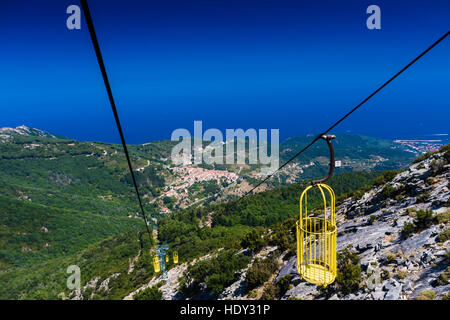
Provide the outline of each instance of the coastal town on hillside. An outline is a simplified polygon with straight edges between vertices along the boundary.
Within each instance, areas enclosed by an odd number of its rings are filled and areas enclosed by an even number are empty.
[[[402,140],[398,139],[393,141],[396,144],[398,144],[402,146],[407,151],[419,154],[422,154],[428,152],[433,152],[439,150],[439,149],[443,144],[442,140],[412,140],[414,139],[408,140]]]
[[[187,187],[191,185],[196,182],[216,180],[217,183],[224,180],[230,182],[234,182],[238,179],[238,175],[233,172],[222,170],[210,170],[202,168],[196,167],[174,167],[172,172],[180,174],[180,180],[186,183],[181,186],[177,186],[180,190],[183,186]]]
[[[236,173],[224,170],[213,170],[196,167],[174,167],[170,168],[177,178],[167,187],[167,190],[159,197],[152,200],[151,203],[159,199],[167,197],[171,198],[175,198],[178,202],[182,202],[188,198],[193,193],[188,189],[195,184],[205,182],[213,182],[219,185],[230,185],[238,181],[239,177]],[[160,209],[162,213],[167,213],[171,211],[170,209],[164,206]],[[194,198],[193,201],[198,201],[202,198]]]

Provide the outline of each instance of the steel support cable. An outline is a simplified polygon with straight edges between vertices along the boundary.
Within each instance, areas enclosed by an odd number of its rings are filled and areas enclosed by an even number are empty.
[[[354,112],[396,78],[427,53],[443,40],[450,34],[450,31],[447,31],[446,33],[425,50],[393,76],[387,81],[356,106],[326,130],[318,135],[306,146],[298,152],[276,170],[265,178],[243,196],[239,200],[245,197],[251,193],[261,185],[269,179],[276,173],[313,145],[315,143],[324,135],[328,133]]]
[[[94,48],[106,89],[111,107],[112,109],[123,147],[126,157],[129,169],[136,193],[143,218],[145,223],[146,229],[151,239],[152,239],[152,235],[149,229],[148,224],[139,190],[135,177],[127,146],[125,140],[123,132],[118,114],[112,92],[106,71],[106,70],[97,38],[89,8],[86,0],[81,0],[81,4]]]

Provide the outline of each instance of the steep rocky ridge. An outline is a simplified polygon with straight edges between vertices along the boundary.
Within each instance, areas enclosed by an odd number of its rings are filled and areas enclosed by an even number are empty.
[[[361,199],[347,199],[337,208],[338,232],[337,242],[339,251],[349,246],[359,254],[362,271],[361,290],[346,296],[337,292],[330,298],[337,299],[415,299],[423,291],[433,291],[439,297],[449,292],[450,286],[444,275],[438,285],[437,279],[449,267],[449,240],[438,238],[440,234],[448,234],[450,209],[449,204],[450,193],[449,189],[450,167],[447,151],[436,153],[425,159],[412,165],[406,170],[395,176],[392,180],[365,193]],[[284,298],[294,297],[302,299],[326,298],[317,288],[300,280],[295,265],[295,256],[283,268],[277,278],[291,273],[293,287],[285,293]],[[406,225],[413,226],[419,214],[426,216],[426,212],[432,222],[408,236],[405,235]],[[375,282],[372,286],[369,281]]]

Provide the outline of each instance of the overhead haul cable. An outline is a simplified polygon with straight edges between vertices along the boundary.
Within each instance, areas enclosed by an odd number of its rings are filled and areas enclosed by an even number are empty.
[[[117,110],[110,85],[107,74],[100,48],[97,38],[92,19],[88,5],[86,0],[81,0],[81,4],[84,14],[94,48],[106,89],[111,107],[112,109],[123,147],[126,157],[129,169],[139,203],[142,215],[143,216],[147,231],[151,239],[152,238],[151,233],[149,229],[148,224],[139,190],[135,177],[127,146],[125,140],[123,132]]]

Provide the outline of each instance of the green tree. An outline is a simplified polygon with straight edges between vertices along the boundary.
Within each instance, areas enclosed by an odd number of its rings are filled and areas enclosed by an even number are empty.
[[[359,265],[360,258],[356,252],[350,250],[350,248],[346,248],[338,253],[338,261],[337,268],[338,266],[336,281],[337,286],[340,291],[345,294],[349,294],[358,291],[360,286],[362,269]]]
[[[151,286],[153,287],[149,287],[142,291],[136,294],[134,297],[135,300],[162,300],[162,293],[157,286]]]

